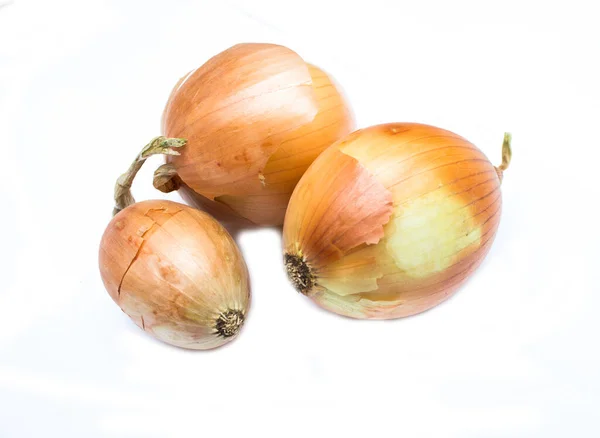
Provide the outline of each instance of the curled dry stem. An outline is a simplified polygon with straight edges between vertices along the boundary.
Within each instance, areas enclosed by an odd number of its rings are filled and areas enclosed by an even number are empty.
[[[177,190],[182,186],[182,181],[178,174],[178,173],[173,164],[168,163],[161,166],[154,172],[153,184],[155,188],[164,193],[169,193]]]
[[[502,161],[500,165],[495,168],[501,183],[503,179],[503,174],[505,170],[509,167],[511,160],[512,156],[512,152],[511,145],[512,137],[510,133],[505,133],[502,148]]]
[[[155,138],[143,148],[140,153],[132,163],[127,171],[118,178],[115,186],[114,193],[115,206],[112,215],[116,215],[117,213],[136,202],[131,193],[132,184],[138,172],[149,157],[155,155],[180,155],[176,148],[183,147],[188,140],[180,138],[168,138],[160,136]]]

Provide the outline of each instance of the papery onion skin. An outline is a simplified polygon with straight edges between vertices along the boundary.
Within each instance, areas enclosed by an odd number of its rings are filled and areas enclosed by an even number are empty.
[[[215,56],[198,69],[189,73],[180,80],[173,90],[163,113],[162,126],[163,134],[167,137],[185,138],[187,143],[178,156],[167,156],[167,161],[173,165],[182,181],[202,199],[199,204],[220,203],[236,214],[258,225],[281,225],[293,189],[304,172],[321,151],[354,129],[354,118],[339,88],[325,72],[307,63],[292,50],[274,44],[239,44]]]
[[[450,296],[481,263],[491,246],[499,224],[501,209],[501,176],[510,159],[510,143],[505,138],[506,162],[496,169],[476,146],[454,133],[432,126],[410,123],[395,123],[375,126],[354,132],[329,148],[311,165],[298,184],[291,198],[285,220],[283,234],[284,257],[289,276],[294,286],[324,308],[343,315],[363,319],[387,319],[408,316],[430,309]]]
[[[99,264],[102,278],[109,295],[139,327],[164,342],[188,349],[211,349],[224,344],[235,338],[247,314],[250,298],[248,272],[241,254],[232,238],[220,224],[207,214],[179,203],[159,200],[138,202],[123,210],[112,219],[105,231],[100,245]]]

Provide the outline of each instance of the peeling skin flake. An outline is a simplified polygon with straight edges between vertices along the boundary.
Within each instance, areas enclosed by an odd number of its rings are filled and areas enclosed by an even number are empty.
[[[381,266],[378,255],[380,251],[376,244],[372,244],[364,246],[357,250],[352,252],[339,260],[329,265],[320,271],[318,281],[320,285],[341,296],[344,296],[377,290],[378,286],[377,280],[383,276],[383,272]]]
[[[391,194],[355,159],[344,154],[336,148],[332,148],[325,152],[329,155],[337,155],[335,161],[339,167],[334,171],[328,167],[328,157],[315,163],[324,165],[311,166],[310,170],[321,175],[317,179],[319,186],[318,191],[324,195],[320,198],[316,197],[306,205],[303,234],[300,238],[301,247],[307,260],[318,269],[347,254],[350,250],[363,244],[376,244],[384,235],[384,225],[388,222],[393,210]],[[310,185],[305,186],[310,194],[317,188]]]
[[[266,185],[266,179],[263,173],[261,172],[258,173],[258,178],[262,186],[265,187]]]
[[[312,269],[318,286],[328,289],[320,293],[315,291],[315,297],[329,293],[344,295],[377,289],[377,279],[383,275],[377,264],[377,244],[384,236],[384,227],[391,217],[393,206],[391,193],[372,176],[370,172],[355,159],[343,153],[335,146],[325,151],[311,166],[293,194],[284,229],[284,240],[288,254],[301,252]],[[348,281],[346,273],[350,271],[361,273]],[[297,205],[303,210],[295,210]],[[335,167],[330,166],[332,162],[336,163]]]

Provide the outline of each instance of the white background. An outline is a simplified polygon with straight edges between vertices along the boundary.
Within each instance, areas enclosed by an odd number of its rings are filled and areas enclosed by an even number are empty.
[[[306,436],[499,437],[598,437],[600,394],[600,294],[599,217],[600,35],[593,1],[516,0],[390,1],[236,1],[17,0],[0,9],[0,273],[0,437],[59,437]],[[280,232],[274,229],[251,230],[236,236],[252,273],[253,299],[251,312],[240,338],[226,347],[209,352],[191,352],[169,347],[145,335],[116,307],[102,287],[97,265],[98,241],[111,216],[113,183],[143,145],[158,132],[160,116],[169,91],[180,76],[236,42],[283,43],[331,73],[344,87],[361,126],[393,121],[416,121],[437,125],[466,136],[498,164],[503,131],[512,131],[514,157],[503,184],[503,216],[496,242],[482,267],[454,298],[425,314],[397,321],[355,321],[324,312],[289,287],[281,265]],[[139,199],[163,197],[149,183],[158,158],[141,171],[133,191]]]

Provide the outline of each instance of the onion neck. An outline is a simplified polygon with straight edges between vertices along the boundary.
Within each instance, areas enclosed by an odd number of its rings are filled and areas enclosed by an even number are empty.
[[[154,173],[153,184],[155,188],[164,193],[169,193],[177,190],[181,187],[183,183],[174,165],[170,163],[166,163],[159,167]]]
[[[296,290],[304,295],[308,295],[312,289],[316,284],[316,279],[311,269],[302,256],[296,254],[284,253],[284,261],[288,277]]]
[[[163,136],[155,137],[155,138],[145,146],[130,166],[129,169],[118,178],[115,186],[114,193],[115,206],[113,212],[113,216],[122,210],[135,202],[131,190],[132,184],[138,172],[149,157],[155,155],[180,155],[176,148],[183,147],[188,140],[180,138],[167,138]]]
[[[512,156],[512,152],[511,145],[512,137],[510,133],[505,133],[502,148],[502,161],[500,165],[495,168],[501,183],[503,179],[503,174],[505,170],[509,167],[511,160]]]

